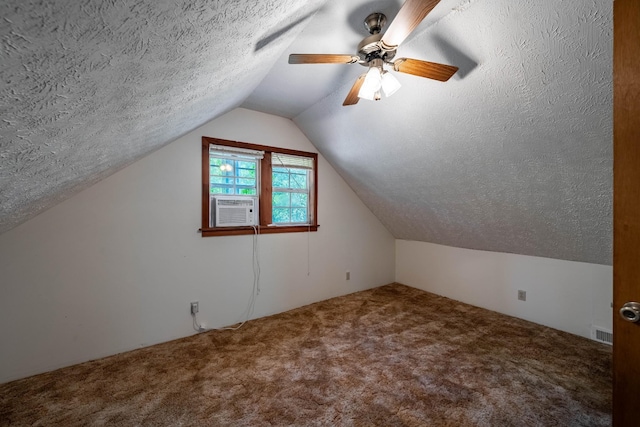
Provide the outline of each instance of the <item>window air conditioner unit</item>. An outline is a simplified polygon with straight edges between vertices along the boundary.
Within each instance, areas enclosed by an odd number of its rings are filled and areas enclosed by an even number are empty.
[[[251,197],[231,196],[216,196],[211,199],[211,222],[212,226],[219,227],[248,226],[252,226],[257,224],[257,200]]]

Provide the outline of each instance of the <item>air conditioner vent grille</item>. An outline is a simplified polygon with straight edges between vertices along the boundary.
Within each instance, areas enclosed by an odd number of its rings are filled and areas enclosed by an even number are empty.
[[[218,199],[218,206],[241,206],[243,207],[248,206],[253,207],[254,204],[252,199]]]
[[[243,208],[233,208],[227,207],[227,208],[219,210],[219,216],[218,221],[222,224],[239,224],[247,222],[247,210]]]

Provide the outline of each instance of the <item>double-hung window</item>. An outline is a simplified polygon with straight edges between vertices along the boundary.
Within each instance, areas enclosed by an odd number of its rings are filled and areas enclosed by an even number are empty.
[[[317,154],[308,152],[205,137],[202,137],[202,236],[231,235],[255,233],[255,226],[260,233],[275,233],[317,230]],[[214,220],[214,216],[220,212],[234,212],[249,215],[251,225],[239,225]],[[246,216],[240,216],[240,221],[244,224]]]
[[[313,162],[312,158],[279,153],[272,153],[271,157],[272,171],[272,220],[274,224],[308,224],[310,219],[310,183],[312,182]]]

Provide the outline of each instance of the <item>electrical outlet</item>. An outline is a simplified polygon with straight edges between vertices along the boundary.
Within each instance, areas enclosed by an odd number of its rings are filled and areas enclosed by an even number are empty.
[[[526,301],[526,291],[520,290],[518,290],[518,300],[525,301]]]
[[[350,280],[350,273],[348,270],[346,273],[346,280]]]
[[[190,306],[191,310],[191,314],[194,315],[199,312],[199,304],[196,300],[196,302],[191,302]]]

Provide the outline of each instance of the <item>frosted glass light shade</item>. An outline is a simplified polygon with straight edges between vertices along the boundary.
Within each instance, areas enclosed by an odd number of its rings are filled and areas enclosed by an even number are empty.
[[[387,71],[383,71],[381,78],[381,83],[382,89],[387,97],[393,95],[401,86],[400,82],[390,73]]]
[[[376,67],[371,67],[367,73],[363,83],[358,94],[358,97],[363,99],[374,100],[376,94],[380,89],[382,85],[382,78],[380,70]]]

